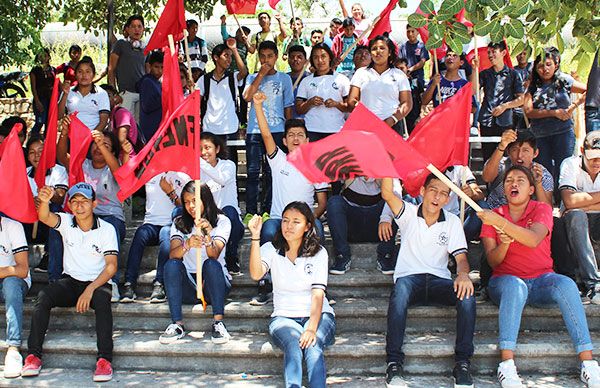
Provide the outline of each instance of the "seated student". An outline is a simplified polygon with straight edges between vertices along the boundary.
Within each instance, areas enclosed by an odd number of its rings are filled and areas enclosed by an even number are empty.
[[[291,71],[287,73],[290,77],[294,87],[293,92],[294,101],[296,99],[299,88],[298,79],[301,78],[300,82],[309,76],[311,73],[306,70],[306,64],[308,63],[306,51],[304,47],[300,45],[294,45],[289,48],[288,63]],[[304,119],[304,115],[298,113],[295,104],[292,107],[292,118],[297,118]]]
[[[382,179],[382,196],[391,209],[402,236],[402,242],[398,255],[394,275],[395,284],[390,299],[387,320],[386,350],[387,356],[386,383],[388,387],[406,387],[403,377],[403,365],[405,356],[402,350],[406,325],[407,311],[409,306],[417,304],[439,304],[457,307],[457,328],[455,350],[454,387],[473,387],[469,361],[474,351],[473,339],[476,315],[476,304],[473,285],[469,277],[469,266],[467,258],[467,245],[460,219],[442,208],[449,200],[450,189],[431,173],[420,190],[424,201],[419,207],[406,202],[394,195],[392,178]],[[448,266],[449,254],[455,258],[457,265],[457,277],[453,282]]]
[[[28,261],[28,247],[23,228],[20,223],[0,215],[0,244],[4,249],[0,250],[0,299],[5,303],[6,319],[6,340],[7,350],[4,362],[4,378],[15,378],[20,376],[23,362],[19,349],[21,345],[24,298],[28,291],[31,284]]]
[[[420,118],[422,102],[422,95],[424,91],[417,79],[410,76],[408,70],[408,60],[405,58],[397,58],[395,62],[395,67],[403,71],[407,76],[410,86],[412,101],[412,109],[406,117],[407,130],[409,135],[411,134],[416,124]]]
[[[584,284],[586,295],[593,304],[600,304],[600,279],[595,252],[591,241],[597,241],[600,230],[598,220],[600,220],[600,198],[598,193],[600,189],[600,180],[596,178],[600,172],[600,132],[592,131],[585,137],[582,156],[573,156],[564,160],[561,166],[559,188],[564,206],[562,218],[565,224],[566,235],[571,254],[570,265],[574,264],[572,260],[578,265],[580,278]]]
[[[225,252],[225,261],[229,274],[236,275],[240,273],[238,250],[239,243],[243,237],[244,233],[244,226],[240,217],[241,213],[238,201],[236,166],[233,161],[227,159],[227,148],[219,137],[209,132],[202,131],[201,134],[201,144],[202,150],[200,163],[201,169],[201,182],[207,184],[211,190],[217,206],[227,217],[231,224],[231,232],[227,244]]]
[[[581,380],[591,387],[600,387],[600,368],[597,362],[592,359],[592,343],[584,310],[577,287],[574,281],[567,277],[553,272],[553,263],[550,253],[550,236],[552,229],[552,208],[547,204],[530,199],[535,190],[534,178],[530,170],[523,166],[516,165],[507,170],[504,179],[504,188],[508,204],[493,210],[485,210],[478,213],[484,224],[481,235],[482,240],[489,264],[493,269],[493,275],[489,282],[489,295],[493,302],[499,305],[499,346],[502,360],[497,369],[498,379],[502,387],[524,387],[518,374],[513,360],[523,308],[527,304],[540,307],[558,304],[575,349],[581,361]]]
[[[326,249],[321,245],[315,229],[315,218],[310,207],[306,203],[296,201],[288,204],[283,211],[283,222],[273,241],[259,246],[262,220],[260,216],[253,216],[248,225],[252,236],[249,267],[252,278],[259,281],[270,270],[273,281],[274,307],[269,326],[269,332],[273,341],[284,353],[284,378],[286,387],[300,387],[302,383],[302,360],[306,362],[309,387],[326,387],[326,370],[323,350],[334,342],[335,328],[334,313],[326,297],[328,256]]]
[[[153,283],[153,289],[150,299],[150,303],[163,303],[166,299],[163,276],[164,265],[169,257],[171,221],[171,216],[176,207],[181,205],[180,197],[183,186],[192,179],[185,173],[170,171],[153,176],[145,185],[146,200],[144,221],[136,230],[130,245],[125,276],[125,282],[122,288],[120,303],[132,303],[136,298],[136,289],[139,271],[145,248],[149,246],[159,246],[156,268],[156,274]]]
[[[230,336],[223,322],[224,307],[225,299],[231,287],[231,277],[226,268],[224,259],[226,246],[231,230],[231,225],[228,219],[217,207],[209,187],[205,184],[200,185],[201,203],[196,206],[195,197],[195,181],[189,181],[182,190],[183,213],[175,219],[171,228],[171,237],[170,258],[165,264],[164,270],[165,286],[167,292],[169,308],[172,322],[158,340],[163,344],[170,344],[185,336],[185,331],[182,312],[182,304],[195,304],[200,303],[197,294],[196,274],[197,270],[196,250],[201,249],[202,264],[203,294],[207,303],[211,303],[214,321],[212,325],[211,339],[214,344],[222,344],[228,342]],[[195,225],[196,210],[200,212],[202,217],[198,226],[202,230],[199,234]]]
[[[98,358],[93,379],[96,382],[108,381],[112,379],[113,321],[111,307],[111,287],[109,282],[117,270],[118,244],[115,229],[112,225],[93,214],[93,209],[98,205],[94,190],[91,185],[81,182],[71,187],[67,193],[69,200],[68,204],[74,215],[63,213],[54,213],[49,211],[49,203],[54,194],[54,189],[47,186],[40,189],[38,195],[39,202],[38,211],[39,221],[57,230],[62,236],[64,251],[64,274],[61,279],[48,285],[39,292],[32,315],[31,326],[28,342],[28,354],[20,376],[27,377],[39,375],[42,365],[42,349],[49,322],[51,309],[55,307],[76,307],[77,313],[84,313],[90,308],[95,309]]]
[[[38,240],[46,240],[46,245],[45,250],[47,253],[48,281],[53,282],[59,279],[62,274],[63,267],[62,262],[63,258],[62,243],[60,236],[54,229],[46,227],[42,224],[38,226]],[[62,166],[57,164],[46,173],[45,181],[45,185],[53,187],[55,192],[50,204],[51,211],[58,212],[63,211],[63,205],[68,187],[68,175],[66,169]],[[31,136],[27,143],[27,156],[31,165],[27,169],[27,174],[29,182],[35,202],[37,203],[38,188],[34,178],[44,147],[43,141],[39,137]],[[26,235],[32,239],[33,224],[25,224]]]
[[[112,85],[104,84],[99,86],[108,93],[111,111],[110,118],[109,128],[117,137],[122,149],[128,148],[130,144],[132,149],[127,153],[131,157],[140,151],[149,139],[145,139],[143,133],[139,130],[133,114],[125,108],[121,106],[122,98],[117,91]]]
[[[140,112],[140,127],[145,139],[150,140],[159,127],[162,117],[162,87],[161,80],[163,73],[163,64],[164,56],[162,52],[154,51],[148,57],[149,72],[142,77],[136,84],[136,89],[139,94]]]

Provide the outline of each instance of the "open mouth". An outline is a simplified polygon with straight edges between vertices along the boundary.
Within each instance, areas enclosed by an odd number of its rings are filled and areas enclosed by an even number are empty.
[[[516,164],[519,165],[523,165],[524,163],[524,161],[520,159],[516,161]]]
[[[519,190],[515,188],[514,188],[510,190],[509,195],[511,198],[515,198],[516,197],[519,195]]]

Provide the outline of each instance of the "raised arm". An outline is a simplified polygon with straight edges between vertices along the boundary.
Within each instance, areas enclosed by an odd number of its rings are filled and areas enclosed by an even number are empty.
[[[382,197],[386,202],[391,210],[394,216],[396,216],[401,213],[405,206],[404,201],[396,196],[393,191],[393,178],[383,178],[381,182],[381,193]]]
[[[513,142],[517,140],[517,132],[511,129],[505,130],[502,134],[501,140],[499,144],[488,161],[485,164],[482,173],[482,177],[485,183],[491,183],[497,178],[498,174],[498,167],[503,157],[507,147]]]
[[[343,17],[346,18],[349,16],[349,15],[344,3],[344,0],[339,0],[339,2],[342,12]]]
[[[50,186],[44,186],[38,191],[38,195],[39,205],[37,210],[38,216],[39,221],[51,228],[53,228],[58,225],[59,220],[59,216],[49,210],[49,203],[54,195],[54,188]]]
[[[113,174],[118,170],[120,166],[118,160],[110,150],[105,146],[104,141],[104,136],[102,132],[95,130],[92,133],[93,140],[98,148],[102,154],[109,168]]]
[[[272,135],[264,112],[263,103],[266,99],[266,95],[260,91],[255,93],[253,97],[254,104],[257,121],[265,147],[266,153],[268,155],[272,155],[276,151],[277,147]]]
[[[70,126],[70,116],[65,116],[62,120],[61,127],[61,131],[57,145],[57,160],[64,166],[67,171],[69,171],[70,156],[68,152],[68,138]]]
[[[249,269],[251,278],[256,281],[260,280],[264,275],[267,271],[266,266],[262,263],[260,255],[260,235],[262,227],[262,217],[258,215],[254,215],[252,219],[249,221],[248,225],[251,235],[251,242],[249,264]]]

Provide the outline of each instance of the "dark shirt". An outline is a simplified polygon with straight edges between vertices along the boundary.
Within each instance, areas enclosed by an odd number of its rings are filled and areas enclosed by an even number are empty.
[[[150,140],[158,128],[162,117],[162,87],[160,81],[150,74],[147,74],[142,77],[138,84],[138,92],[140,95],[140,127],[146,139]]]
[[[400,57],[406,58],[408,62],[408,66],[411,67],[418,63],[422,59],[429,60],[429,54],[425,46],[420,40],[415,43],[407,42],[401,46],[400,51]],[[411,73],[411,77],[418,79],[422,86],[424,84],[424,71],[422,68]]]
[[[140,79],[145,75],[145,58],[142,47],[138,48],[134,48],[131,42],[127,40],[121,39],[114,44],[112,52],[119,56],[118,63],[116,69],[116,79],[119,91],[127,91],[135,93],[136,85]]]
[[[493,117],[492,112],[493,108],[516,99],[518,94],[524,93],[522,82],[520,77],[517,72],[505,65],[498,73],[491,67],[480,72],[480,82],[481,86],[484,90],[484,95],[481,108],[478,119],[482,126],[489,127],[497,126],[502,127],[513,127],[513,109],[507,109],[499,117]]]
[[[50,66],[45,70],[40,66],[36,66],[32,68],[30,75],[31,74],[35,76],[36,89],[37,93],[39,99],[43,101],[49,101],[51,96],[54,82],[56,75],[56,71],[54,67]]]
[[[546,110],[567,109],[571,103],[571,90],[574,80],[571,76],[565,73],[557,72],[553,82],[536,87],[532,85],[528,91],[532,96],[532,100],[533,108]],[[561,134],[570,130],[573,126],[573,120],[570,118],[564,121],[554,117],[545,117],[543,118],[531,119],[531,130],[536,137],[542,137]]]

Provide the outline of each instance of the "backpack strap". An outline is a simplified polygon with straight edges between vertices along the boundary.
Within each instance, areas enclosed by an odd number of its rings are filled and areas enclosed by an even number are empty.
[[[214,71],[212,71],[207,73],[203,75],[204,91],[204,95],[202,96],[201,103],[201,116],[203,116],[206,111],[207,106],[210,92],[210,83]]]
[[[235,80],[235,73],[233,72],[229,72],[228,77],[228,81],[230,90],[232,97],[233,100],[235,104],[235,109],[237,113],[239,110],[239,106],[237,96],[237,92],[236,90],[237,88]]]

